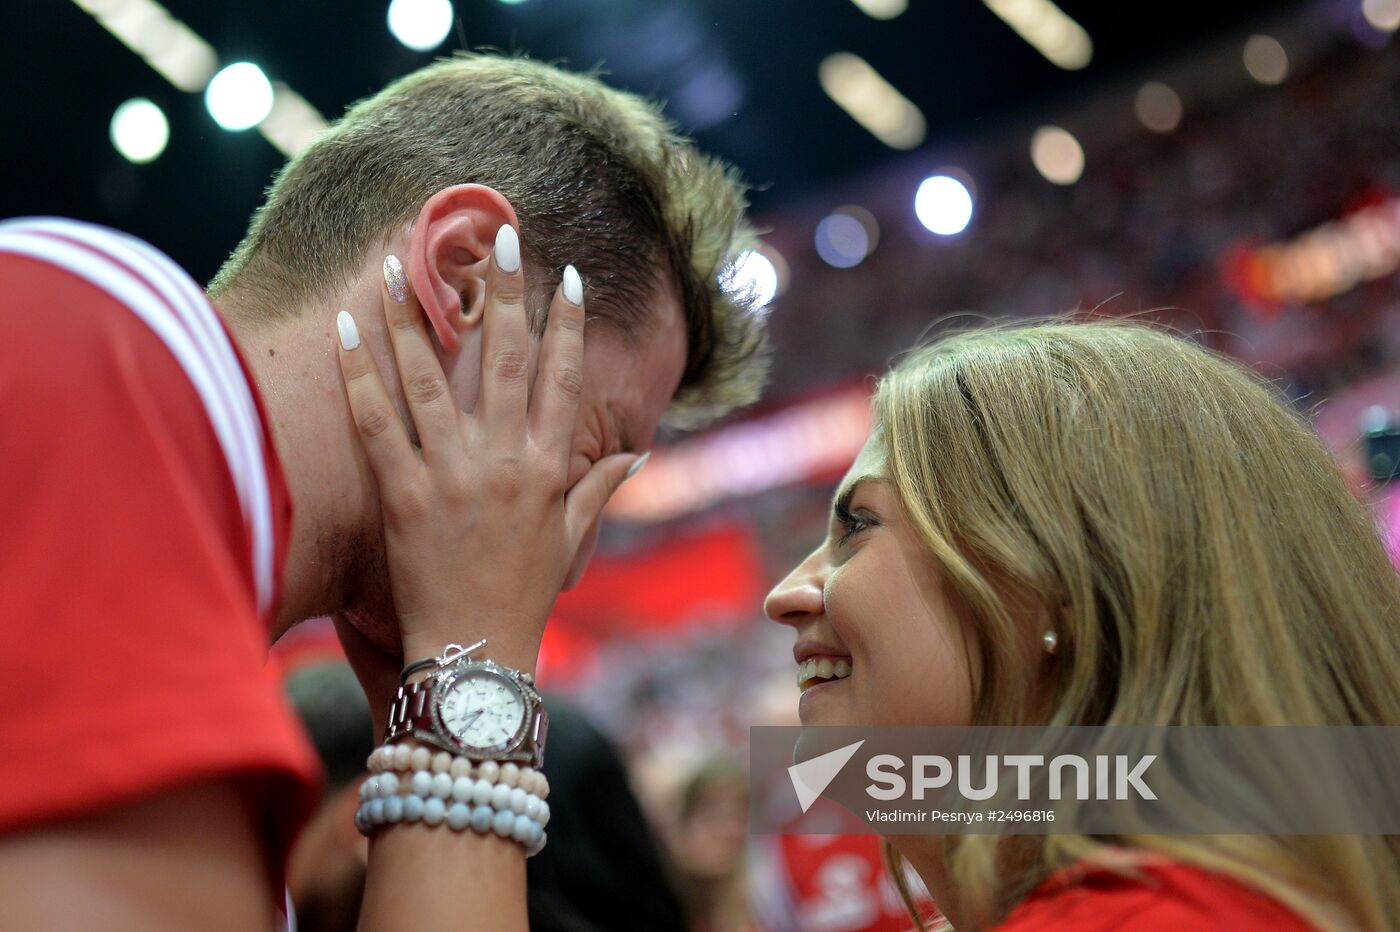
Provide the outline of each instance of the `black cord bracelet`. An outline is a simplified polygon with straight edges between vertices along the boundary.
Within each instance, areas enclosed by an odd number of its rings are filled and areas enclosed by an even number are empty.
[[[487,640],[483,639],[468,647],[453,643],[446,645],[441,655],[414,661],[405,666],[400,675],[400,686],[407,686],[409,677],[425,669],[436,667],[440,668],[450,666],[486,644]]]

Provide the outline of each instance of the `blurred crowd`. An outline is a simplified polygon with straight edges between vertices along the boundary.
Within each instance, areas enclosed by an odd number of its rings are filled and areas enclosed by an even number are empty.
[[[1247,79],[1235,50],[1230,76],[1194,75],[1190,62],[1178,69],[1184,116],[1171,134],[1152,133],[1133,118],[1133,83],[1066,114],[1035,114],[1046,122],[1062,122],[1082,142],[1087,166],[1077,183],[1060,188],[1038,176],[1028,156],[1031,122],[970,142],[945,155],[971,173],[978,207],[968,231],[944,239],[919,228],[911,206],[917,178],[939,166],[930,159],[826,197],[822,204],[773,220],[774,237],[792,265],[791,288],[779,300],[771,325],[783,344],[803,347],[779,360],[779,384],[796,392],[854,373],[882,370],[891,356],[927,334],[932,323],[956,314],[1021,317],[1094,307],[1115,315],[1146,312],[1190,331],[1204,330],[1204,340],[1285,380],[1296,398],[1337,389],[1394,364],[1400,354],[1393,275],[1304,306],[1254,306],[1230,283],[1231,259],[1238,249],[1282,242],[1341,218],[1373,200],[1400,191],[1400,145],[1390,115],[1400,79],[1400,51],[1393,43],[1379,49],[1359,47],[1354,37],[1330,32],[1289,43],[1295,68],[1283,85],[1266,88]],[[881,224],[878,247],[854,269],[832,269],[817,259],[810,234],[823,213],[844,202],[866,206]],[[822,327],[804,325],[819,314]]]

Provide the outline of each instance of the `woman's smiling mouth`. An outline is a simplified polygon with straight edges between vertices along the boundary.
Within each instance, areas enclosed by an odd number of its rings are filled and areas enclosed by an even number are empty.
[[[852,665],[849,658],[828,656],[811,656],[799,663],[797,673],[797,684],[803,692],[818,684],[844,679],[852,674]]]

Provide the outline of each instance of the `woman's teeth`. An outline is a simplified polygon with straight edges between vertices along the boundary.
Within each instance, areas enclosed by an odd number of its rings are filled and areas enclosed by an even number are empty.
[[[851,675],[852,669],[851,662],[846,658],[819,657],[821,658],[810,658],[798,665],[797,682],[800,689],[804,690],[820,681],[845,678]]]

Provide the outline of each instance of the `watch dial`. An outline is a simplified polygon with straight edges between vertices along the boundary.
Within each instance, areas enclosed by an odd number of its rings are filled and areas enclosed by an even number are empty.
[[[446,695],[442,707],[442,720],[447,729],[469,747],[486,748],[505,744],[521,730],[526,711],[523,698],[518,690],[498,675],[483,671],[465,675],[456,681]]]

